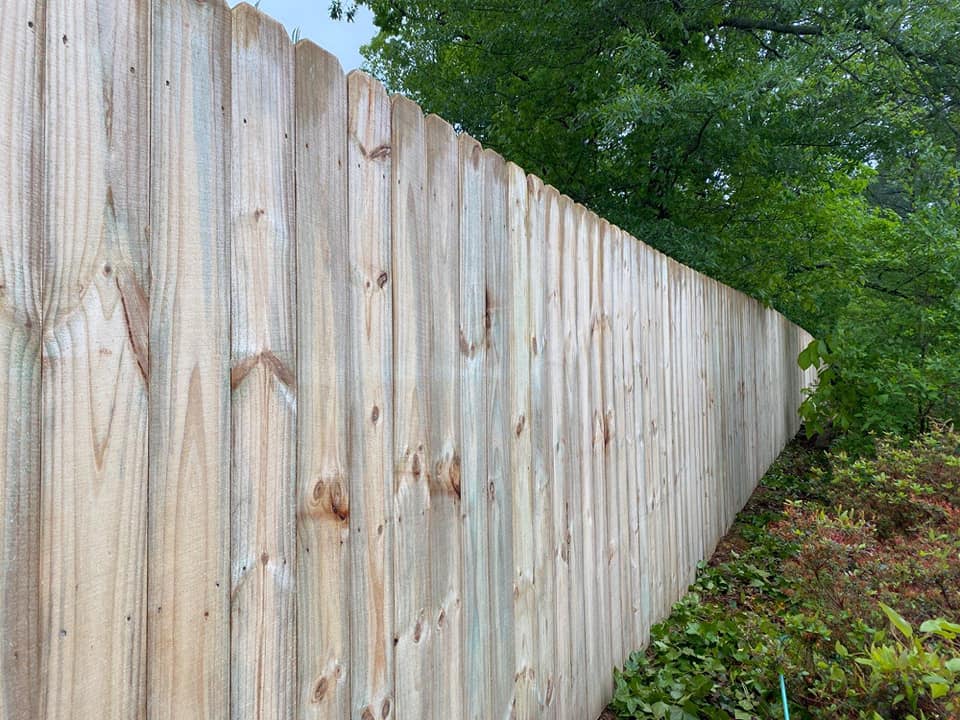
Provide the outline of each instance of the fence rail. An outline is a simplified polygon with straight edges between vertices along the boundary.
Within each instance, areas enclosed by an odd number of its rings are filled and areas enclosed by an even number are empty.
[[[344,76],[336,59],[307,41],[292,45],[282,27],[246,4],[230,10],[219,0],[4,0],[0,7],[0,639],[0,718],[359,718],[594,718],[611,694],[611,668],[646,641],[651,624],[668,612],[784,443],[796,432],[801,388],[813,380],[794,361],[808,334],[768,308],[661,255],[420,108],[360,72]]]

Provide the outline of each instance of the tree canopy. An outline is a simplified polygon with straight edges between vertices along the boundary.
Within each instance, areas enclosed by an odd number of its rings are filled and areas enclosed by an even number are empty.
[[[401,91],[651,245],[778,308],[822,340],[802,357],[827,363],[818,392],[804,407],[812,428],[832,423],[857,435],[870,430],[912,432],[924,429],[930,417],[960,417],[960,50],[960,5],[954,0],[644,0],[362,0],[373,10],[379,33],[365,50],[370,68],[392,89]],[[333,2],[334,16],[351,15],[356,4]]]

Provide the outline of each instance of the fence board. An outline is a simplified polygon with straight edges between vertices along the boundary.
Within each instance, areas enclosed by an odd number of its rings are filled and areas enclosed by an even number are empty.
[[[586,376],[581,329],[586,312],[587,294],[583,292],[582,266],[585,259],[579,236],[579,214],[572,201],[564,195],[561,199],[563,219],[562,226],[563,237],[562,280],[563,292],[562,319],[565,337],[564,356],[565,403],[564,414],[569,420],[565,425],[566,461],[569,472],[567,504],[568,546],[570,569],[570,608],[571,664],[568,713],[581,714],[586,706],[586,670],[588,663],[587,617],[585,607],[586,579],[585,570],[586,510],[584,506],[584,488],[586,484],[588,443],[584,443],[584,435],[589,441],[589,424],[572,420],[585,417]]]
[[[569,498],[572,479],[567,463],[570,456],[567,434],[566,411],[568,407],[566,368],[568,350],[567,311],[569,281],[563,273],[567,268],[566,254],[569,243],[566,230],[565,204],[555,187],[546,186],[544,208],[546,244],[546,356],[545,369],[549,400],[549,431],[544,435],[548,443],[548,470],[551,476],[552,540],[555,610],[554,618],[555,672],[548,678],[544,702],[553,717],[566,718],[572,710],[571,690],[573,635],[571,623],[571,581],[570,548],[571,540]]]
[[[484,166],[482,147],[466,134],[459,137],[460,205],[459,209],[460,247],[459,267],[460,365],[462,468],[461,478],[464,532],[463,558],[465,642],[464,667],[470,669],[465,678],[466,717],[479,720],[492,716],[486,683],[492,677],[490,633],[492,628],[490,619],[489,552],[486,535],[488,522],[486,451],[485,392],[484,363],[487,347],[485,318],[486,304],[483,211]]]
[[[350,508],[350,449],[345,429],[350,427],[351,346],[345,339],[355,333],[347,300],[351,291],[348,259],[350,248],[347,214],[347,82],[337,59],[309,42],[299,42],[296,47],[296,144],[297,360],[297,578],[297,716],[314,720],[350,716],[350,631],[352,622]]]
[[[593,488],[590,503],[593,519],[593,555],[585,560],[594,577],[595,601],[593,616],[592,636],[597,661],[589,669],[612,668],[610,609],[611,573],[608,564],[606,505],[607,490],[604,464],[606,437],[603,396],[603,316],[602,271],[603,267],[602,230],[599,217],[585,209],[583,217],[586,233],[586,259],[588,303],[584,329],[584,338],[587,350],[587,383],[589,416],[583,419],[590,421],[590,463]],[[597,707],[612,695],[612,672],[597,675],[596,680],[588,685],[588,708]]]
[[[629,537],[626,495],[626,470],[620,457],[625,440],[624,426],[617,422],[616,411],[617,401],[623,402],[623,388],[616,388],[616,377],[623,354],[615,354],[615,334],[622,338],[623,330],[614,329],[620,318],[615,303],[615,279],[619,274],[619,237],[607,221],[602,221],[600,225],[599,247],[600,259],[599,288],[601,307],[600,338],[600,350],[602,389],[601,437],[604,455],[603,468],[606,532],[606,541],[604,545],[604,567],[609,579],[606,634],[609,641],[609,652],[606,659],[611,667],[621,665],[624,657],[624,640],[633,634],[633,614],[624,610],[624,582],[629,583],[626,568],[629,551]],[[611,676],[610,693],[613,688]],[[620,507],[624,511],[621,519]]]
[[[418,105],[398,95],[392,101],[392,222],[394,342],[394,505],[395,519],[394,577],[398,579],[395,591],[396,712],[400,716],[431,717],[431,693],[422,678],[430,676],[433,666],[433,623],[426,617],[432,594],[430,580],[430,459],[434,452],[429,440],[431,389],[430,381],[434,340],[432,335],[430,285],[422,279],[434,276],[429,265],[429,238],[427,234],[426,161],[424,121]]]
[[[533,665],[535,673],[538,717],[553,717],[555,708],[553,691],[556,673],[556,630],[553,621],[556,598],[554,516],[553,500],[556,481],[552,440],[552,409],[554,400],[551,396],[550,382],[554,368],[548,365],[548,352],[553,350],[556,338],[548,332],[548,309],[552,300],[548,255],[556,240],[547,234],[546,206],[548,191],[539,179],[532,175],[527,177],[527,205],[526,226],[530,298],[531,365],[530,370],[530,416],[533,510],[534,572],[537,609]]]
[[[0,719],[9,720],[39,716],[40,680],[40,640],[38,607],[40,544],[41,291],[42,236],[44,219],[41,174],[43,151],[42,80],[43,74],[44,4],[30,0],[10,0],[0,4],[0,148],[0,280],[0,514],[0,668]]]
[[[426,192],[430,202],[427,220],[429,243],[427,276],[432,279],[430,302],[434,346],[432,354],[429,439],[433,452],[431,495],[430,555],[432,600],[430,620],[435,623],[433,677],[443,680],[433,683],[435,717],[465,717],[463,674],[450,669],[463,667],[464,635],[461,503],[462,483],[461,476],[459,302],[460,283],[459,190],[458,142],[452,126],[433,114],[425,121],[427,157]]]
[[[294,234],[294,54],[284,27],[244,3],[233,9],[232,57],[231,318],[231,563],[231,718],[293,718],[296,705],[296,629],[295,624],[296,508],[296,250]]]
[[[148,534],[148,718],[227,717],[229,700],[229,340],[227,314],[229,231],[227,199],[229,169],[231,16],[225,4],[174,0],[154,5],[152,24],[151,237],[150,380],[150,434]]]
[[[149,82],[149,43],[136,44],[136,37],[145,35],[149,20],[147,3],[119,3],[103,0],[84,10],[69,2],[48,2],[44,101],[45,115],[44,339],[42,528],[40,605],[43,651],[42,672],[60,681],[46,684],[40,713],[47,718],[94,716],[109,718],[142,718],[145,708],[145,638],[147,451],[146,317],[149,271],[144,230],[148,224],[148,125],[141,120],[146,113]]]
[[[512,509],[512,531],[513,582],[506,587],[511,590],[514,621],[514,700],[509,717],[538,719],[535,668],[537,625],[537,588],[535,584],[535,536],[534,497],[535,481],[532,473],[531,404],[531,295],[529,265],[528,190],[526,173],[516,165],[507,163],[508,192],[507,278],[505,321],[506,384],[509,426],[514,430],[509,436],[508,479]]]
[[[513,499],[510,478],[510,439],[514,428],[509,417],[509,377],[514,371],[508,349],[508,309],[510,288],[507,221],[508,179],[505,160],[492,150],[483,152],[483,204],[486,352],[484,363],[486,390],[486,471],[488,514],[487,541],[490,548],[489,578],[491,607],[489,632],[491,647],[491,674],[488,678],[491,717],[509,717],[513,704],[515,655],[514,650],[513,579],[514,578],[512,526]]]
[[[389,717],[394,705],[394,600],[393,557],[395,525],[393,519],[393,356],[391,238],[391,103],[382,85],[362,72],[348,74],[348,278],[348,306],[353,327],[350,366],[351,375],[348,424],[350,521],[352,545],[352,596],[351,668],[352,715],[364,719]]]
[[[649,520],[650,487],[652,468],[648,460],[650,453],[647,445],[650,407],[649,366],[645,349],[645,340],[650,331],[647,312],[648,304],[644,279],[645,262],[639,243],[623,232],[622,237],[623,271],[621,299],[626,327],[623,349],[623,386],[631,391],[625,393],[624,423],[628,430],[627,455],[626,459],[628,492],[626,503],[630,506],[631,552],[630,562],[632,611],[635,618],[632,645],[624,650],[628,653],[644,643],[648,631],[651,608],[651,564],[649,559],[655,554],[650,550],[648,528]]]

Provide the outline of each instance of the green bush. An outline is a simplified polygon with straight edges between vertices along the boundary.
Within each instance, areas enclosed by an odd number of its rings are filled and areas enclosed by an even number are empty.
[[[793,719],[838,718],[873,720],[956,720],[960,707],[960,626],[943,618],[960,617],[960,436],[945,426],[907,444],[891,436],[877,441],[871,457],[854,459],[838,451],[821,463],[816,454],[794,445],[775,463],[710,565],[702,567],[688,595],[676,604],[670,617],[652,629],[650,647],[633,655],[617,674],[612,709],[623,718],[667,718],[671,720],[781,718],[779,674],[785,675]]]

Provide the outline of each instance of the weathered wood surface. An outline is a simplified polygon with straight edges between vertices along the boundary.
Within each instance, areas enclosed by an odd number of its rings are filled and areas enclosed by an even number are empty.
[[[295,81],[293,48],[283,26],[243,3],[232,10],[231,217],[231,468],[231,662],[230,666],[231,718],[292,719],[296,708],[296,524],[297,410],[295,189],[294,184]]]
[[[595,716],[610,697],[610,670],[646,641],[651,625],[667,613],[781,447],[797,429],[801,390],[816,380],[794,362],[811,337],[778,314],[652,250],[444,122],[358,72],[345,77],[335,58],[308,42],[292,46],[284,29],[251,6],[208,2],[11,0],[0,8],[0,160],[0,497],[0,717],[208,718],[559,718]]]
[[[9,720],[39,717],[40,683],[39,569],[41,564],[40,535],[42,268],[42,239],[44,230],[43,99],[45,4],[34,0],[10,0],[0,4],[0,142],[0,276],[0,638],[0,719]]]
[[[489,580],[490,554],[487,536],[489,510],[487,501],[486,408],[484,362],[487,350],[484,239],[484,167],[482,146],[466,134],[459,137],[459,169],[460,191],[459,214],[460,245],[459,262],[459,344],[461,355],[459,364],[462,504],[463,520],[463,558],[465,639],[463,665],[473,669],[465,675],[465,717],[477,720],[491,716],[487,685],[492,679],[492,654],[490,636],[494,631],[490,618],[491,605]]]
[[[348,492],[352,550],[351,647],[350,651],[352,716],[387,719],[394,709],[394,586],[393,561],[395,532],[393,430],[393,332],[391,232],[391,199],[392,161],[390,100],[381,84],[361,71],[348,74],[348,224],[347,271],[349,282],[346,300],[353,331],[346,340],[351,345],[347,435],[350,485]]]
[[[147,320],[150,269],[148,246],[149,127],[141,122],[149,103],[149,43],[137,43],[149,25],[149,3],[100,0],[84,11],[67,1],[47,2],[44,95],[43,370],[40,615],[43,634],[41,673],[57,681],[45,683],[40,712],[46,718],[88,717],[135,718],[145,715],[145,690],[148,371]]]
[[[434,339],[432,335],[430,285],[422,280],[432,275],[429,265],[430,253],[427,220],[430,210],[426,188],[426,158],[424,120],[419,106],[404,97],[394,96],[392,106],[392,246],[394,329],[394,508],[395,516],[394,577],[405,579],[395,587],[396,712],[400,716],[431,717],[431,689],[421,680],[432,672],[433,625],[427,614],[432,596],[430,565],[430,529],[431,525],[430,460],[434,452],[429,437]]]
[[[507,480],[510,486],[512,513],[511,521],[513,573],[511,592],[514,622],[513,645],[514,660],[512,705],[508,710],[511,716],[519,719],[539,717],[536,682],[537,590],[535,583],[536,554],[534,496],[536,485],[532,472],[532,435],[531,380],[532,345],[537,340],[531,333],[530,225],[529,194],[526,174],[516,165],[507,163],[508,196],[507,205],[505,324],[506,385],[508,423],[514,430],[509,435]]]
[[[450,668],[463,667],[464,649],[462,502],[460,392],[460,329],[459,325],[460,199],[458,142],[452,127],[438,116],[430,115],[425,120],[426,146],[426,194],[429,200],[427,224],[426,274],[432,279],[429,300],[433,346],[431,355],[429,443],[432,449],[430,467],[430,562],[431,594],[426,620],[433,625],[434,640],[432,676],[445,679],[431,685],[434,717],[465,717],[464,673],[451,672]]]
[[[490,626],[485,630],[490,642],[491,673],[486,679],[491,717],[509,717],[514,703],[514,617],[513,606],[514,584],[511,463],[511,439],[515,437],[515,424],[511,423],[509,389],[510,377],[514,372],[509,351],[508,310],[510,299],[508,212],[508,174],[506,161],[498,154],[488,149],[483,151],[483,215],[486,353],[484,359],[486,443],[486,500],[488,507],[486,539],[490,552],[489,576]]]
[[[150,204],[149,433],[147,716],[153,720],[229,716],[230,622],[230,392],[229,299],[231,99],[231,14],[220,0],[202,4],[187,0],[153,4]]]
[[[297,717],[319,720],[349,716],[352,666],[350,661],[353,596],[351,590],[353,540],[350,533],[351,469],[347,432],[350,426],[351,348],[346,339],[356,332],[347,300],[350,292],[347,180],[347,81],[336,58],[309,42],[296,45],[296,198],[297,438],[296,547]]]

